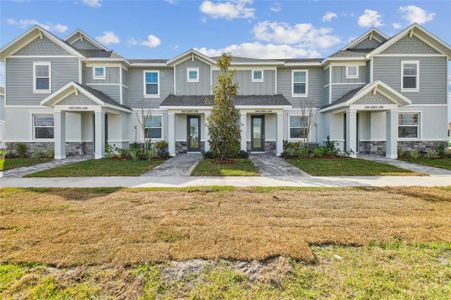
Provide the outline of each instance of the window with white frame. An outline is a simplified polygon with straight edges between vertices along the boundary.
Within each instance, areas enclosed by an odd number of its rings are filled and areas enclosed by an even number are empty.
[[[306,97],[308,93],[308,86],[307,88],[308,82],[308,71],[306,70],[293,70],[292,73],[292,96],[294,97],[298,96],[302,97]]]
[[[401,63],[402,73],[401,77],[402,82],[401,85],[401,89],[403,92],[407,92],[411,91],[414,92],[418,92],[419,90],[419,61],[402,61]]]
[[[148,97],[158,97],[159,95],[159,71],[144,71],[144,95]]]
[[[252,70],[252,82],[263,82],[264,80],[264,71],[262,70]]]
[[[93,79],[106,79],[106,68],[104,67],[93,67]]]
[[[346,78],[349,79],[358,79],[359,75],[359,67],[356,65],[350,65],[346,66]]]
[[[49,62],[35,62],[33,65],[33,89],[34,93],[50,93],[51,91],[51,63]]]
[[[418,139],[419,137],[420,127],[420,114],[418,113],[399,113],[398,124],[398,137],[401,139]]]
[[[199,82],[199,68],[187,68],[187,82]]]
[[[290,127],[289,131],[291,140],[292,139],[302,139],[308,134],[306,124],[307,126],[307,121],[308,120],[304,119],[309,117],[305,116],[294,115],[289,117]]]
[[[54,118],[52,114],[34,114],[33,117],[33,135],[34,139],[53,139],[54,137]]]
[[[145,134],[147,138],[154,139],[161,139],[162,137],[162,116],[154,115],[147,119],[145,130]]]

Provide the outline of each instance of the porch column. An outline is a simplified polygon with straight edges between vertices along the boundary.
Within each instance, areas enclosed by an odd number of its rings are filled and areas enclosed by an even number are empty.
[[[168,148],[169,154],[170,156],[174,156],[176,155],[175,142],[175,114],[172,112],[168,112]]]
[[[55,146],[54,153],[54,158],[58,160],[61,159],[65,159],[66,157],[65,140],[65,112],[61,111],[55,111],[54,114],[54,148]]]
[[[386,157],[390,159],[396,159],[398,158],[397,151],[398,129],[398,112],[394,110],[390,110],[386,112]]]
[[[284,113],[282,112],[277,112],[277,124],[276,143],[276,155],[279,156],[282,154],[283,150],[283,119]]]
[[[210,150],[210,146],[209,139],[210,138],[209,134],[209,130],[207,124],[208,126],[208,120],[210,116],[210,112],[205,112],[204,116],[205,132],[205,147],[204,151],[206,152]]]
[[[347,137],[346,146],[346,151],[349,152],[351,157],[356,157],[357,153],[356,152],[357,147],[356,146],[357,139],[356,134],[357,122],[356,124],[357,115],[357,111],[352,109],[350,109],[346,111],[346,139]]]
[[[245,151],[247,151],[247,113],[245,112],[240,112],[240,137],[241,135],[240,142],[240,150]]]
[[[96,111],[95,114],[95,159],[99,159],[104,158],[105,154],[105,112],[103,111]]]

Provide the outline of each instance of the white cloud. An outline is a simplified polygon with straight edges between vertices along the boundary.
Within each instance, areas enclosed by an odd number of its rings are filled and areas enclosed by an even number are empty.
[[[407,20],[410,23],[415,23],[422,24],[433,20],[435,15],[437,14],[433,13],[430,13],[427,11],[421,8],[414,5],[410,5],[406,6],[401,6],[400,9],[403,19]]]
[[[333,20],[333,19],[338,17],[336,13],[332,12],[326,12],[322,18],[322,21],[325,22],[329,22]]]
[[[254,26],[253,31],[254,35],[257,40],[279,44],[296,44],[303,47],[319,48],[323,49],[328,48],[340,42],[340,39],[336,36],[331,34],[332,30],[331,28],[316,27],[309,23],[301,23],[291,26],[286,23],[282,23],[265,21],[259,23]]]
[[[118,36],[113,32],[109,31],[105,31],[104,33],[103,31],[103,35],[96,37],[96,40],[105,45],[116,44],[120,43],[120,40]]]
[[[165,2],[166,2],[173,5],[178,4],[178,1],[176,0],[165,0]]]
[[[100,7],[101,5],[101,0],[82,0],[83,4],[84,4],[91,7]]]
[[[34,25],[38,25],[49,31],[53,32],[62,33],[66,32],[68,30],[68,26],[59,23],[55,24],[51,23],[42,23],[34,19],[22,19],[18,20],[11,18],[10,18],[5,22],[9,25],[15,26],[19,28],[26,28]]]
[[[378,12],[378,11],[367,9],[365,9],[363,15],[359,16],[358,21],[358,25],[361,27],[379,27],[383,25],[382,17],[381,16]]]
[[[305,49],[301,47],[286,45],[264,44],[258,42],[251,43],[233,44],[221,49],[213,49],[201,48],[195,49],[198,51],[206,55],[211,56],[218,56],[225,52],[231,53],[233,55],[238,56],[258,58],[284,58],[307,57],[320,57],[321,55],[318,51],[309,49]]]
[[[157,47],[161,44],[161,40],[157,37],[154,35],[150,34],[149,36],[148,34],[147,40],[144,41],[140,43],[140,45],[150,47],[148,48],[153,48]]]
[[[399,23],[393,23],[392,26],[394,29],[399,29],[403,26]]]
[[[270,8],[270,10],[277,13],[281,11],[282,9],[282,7],[280,3],[279,2],[275,2],[275,4],[274,2]]]
[[[233,0],[231,1],[221,2],[203,1],[199,8],[201,12],[215,19],[219,18],[232,19],[242,18],[246,19],[249,18],[253,18],[255,13],[255,9],[248,6],[248,5],[252,4],[253,0]]]

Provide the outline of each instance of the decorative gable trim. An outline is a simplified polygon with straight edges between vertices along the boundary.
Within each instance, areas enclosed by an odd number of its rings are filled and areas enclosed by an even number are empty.
[[[92,44],[97,47],[106,51],[111,51],[99,42],[81,30],[79,29],[78,29],[72,33],[63,40],[67,42],[71,39],[71,38],[78,34],[79,36],[75,39],[73,41],[69,42],[71,45],[80,39],[85,39]]]
[[[385,41],[389,39],[385,34],[375,28],[373,28],[363,34],[359,37],[351,42],[341,49],[341,50],[345,50],[351,48],[352,48],[362,42],[367,38],[370,37],[375,39],[381,43],[385,42],[384,41],[384,40],[381,40],[374,35],[374,33],[375,33],[383,37],[385,40]]]
[[[167,62],[167,65],[172,66],[174,66],[188,59],[194,59],[194,56],[195,57],[201,61],[209,65],[216,65],[216,61],[213,59],[193,49],[191,49],[187,51],[176,57],[172,59]]]

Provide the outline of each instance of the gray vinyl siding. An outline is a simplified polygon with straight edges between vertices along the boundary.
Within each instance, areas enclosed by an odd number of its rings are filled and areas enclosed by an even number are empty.
[[[384,96],[378,93],[375,95],[372,94],[374,93],[369,93],[354,103],[355,104],[368,104],[372,105],[373,104],[393,104],[393,102]]]
[[[352,90],[362,86],[364,84],[347,84],[345,85],[333,85],[331,91],[331,101],[333,102],[347,93]]]
[[[321,100],[323,95],[322,84],[323,80],[322,75],[322,68],[278,68],[278,76],[277,85],[278,93],[284,95],[287,100],[293,104],[293,108],[300,108],[302,102],[307,100],[314,102],[317,107],[321,107]],[[292,83],[291,85],[292,70],[308,70],[308,97],[292,97]]]
[[[404,92],[403,95],[409,98],[412,102],[412,104],[447,104],[447,61],[446,57],[416,57],[410,56],[408,57],[375,57],[373,65],[374,69],[373,75],[375,80],[381,80],[396,90],[401,92],[401,60],[419,60],[419,68],[420,92]]]
[[[366,64],[366,82],[369,83],[371,79],[370,76],[371,78],[371,63],[369,60]]]
[[[5,115],[4,96],[2,95],[0,95],[0,121],[6,120],[5,119]]]
[[[101,83],[99,84],[106,83],[120,83],[120,68],[118,67],[106,67],[105,69],[106,75],[106,79],[102,80],[103,79],[93,79],[93,67],[87,67],[84,73],[86,77],[86,80],[87,84],[94,83]],[[99,68],[103,65],[99,64]]]
[[[176,94],[181,95],[206,95],[211,93],[211,79],[210,66],[207,64],[195,58],[194,61],[191,58],[181,63],[176,66]],[[199,82],[187,82],[187,68],[199,68]]]
[[[382,52],[382,54],[440,54],[439,52],[415,36],[410,37],[407,35],[391,46]]]
[[[145,68],[147,69],[139,68],[129,68],[127,75],[128,89],[128,93],[127,98],[125,104],[132,108],[140,108],[144,105],[145,108],[158,108],[161,102],[170,94],[174,94],[174,81],[173,68],[165,68],[155,69]],[[159,70],[160,74],[160,98],[144,98],[143,79],[143,70]]]
[[[264,70],[264,82],[252,82],[252,70],[237,70],[235,73],[234,80],[238,83],[239,87],[238,94],[241,95],[275,95],[275,70]],[[219,71],[213,71],[213,88],[217,83],[217,76],[219,75]]]
[[[102,92],[110,97],[117,102],[120,103],[120,89],[121,89],[120,85],[91,85],[91,87]]]
[[[18,55],[73,55],[67,51],[44,36],[42,39],[38,37],[17,52],[13,54],[13,56]]]
[[[83,41],[80,39],[75,42],[76,43],[71,44],[74,48],[78,49],[87,50],[93,50],[102,49],[94,45],[88,41],[84,39],[83,40]]]
[[[72,94],[64,99],[60,102],[57,104],[62,105],[99,105],[86,96],[80,93],[79,93],[78,97],[76,94]]]
[[[366,75],[367,77],[366,66],[360,66],[359,69],[359,78],[355,79],[347,79],[346,76],[346,67],[344,66],[333,66],[332,69],[332,83],[353,83],[366,82],[367,80]]]
[[[370,40],[371,39],[367,38],[352,48],[355,49],[373,49],[379,46],[380,44],[380,42],[379,42],[375,39],[374,38]]]
[[[323,106],[329,103],[329,69],[325,69],[327,70],[322,70],[322,76],[323,80],[322,85],[322,90],[323,92],[321,102],[321,106]]]
[[[39,105],[41,100],[42,100],[51,94],[33,94],[33,62],[51,62],[51,83],[52,93],[71,81],[79,81],[79,63],[78,58],[16,58],[12,57],[6,59],[6,70],[5,83],[7,87],[6,103],[9,105]]]

